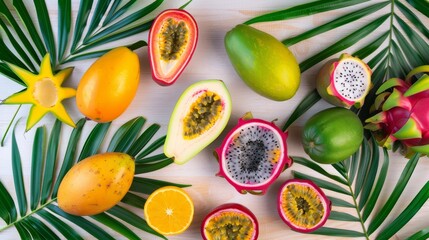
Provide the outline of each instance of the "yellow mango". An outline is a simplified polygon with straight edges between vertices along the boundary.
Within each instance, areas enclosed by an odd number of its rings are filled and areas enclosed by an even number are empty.
[[[79,111],[88,118],[97,122],[109,122],[120,116],[127,108],[136,94],[140,78],[140,67],[138,55],[125,47],[118,47],[108,52],[95,61],[85,73],[79,83],[76,94],[76,101]]]
[[[125,195],[128,191],[132,183],[134,175],[135,167],[134,159],[130,156],[124,153],[104,153],[89,157],[81,161],[71,168],[65,176],[60,184],[57,197],[57,201],[60,208],[67,213],[80,216],[93,215],[106,211],[118,203]]]

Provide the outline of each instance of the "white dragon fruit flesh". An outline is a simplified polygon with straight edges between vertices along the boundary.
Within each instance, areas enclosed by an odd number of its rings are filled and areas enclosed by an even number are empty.
[[[356,57],[354,57],[345,53],[340,56],[340,58],[329,61],[322,67],[317,76],[316,83],[318,93],[324,100],[336,106],[348,108],[352,106],[359,108],[363,105],[365,98],[372,86],[371,78],[372,72],[365,62]]]

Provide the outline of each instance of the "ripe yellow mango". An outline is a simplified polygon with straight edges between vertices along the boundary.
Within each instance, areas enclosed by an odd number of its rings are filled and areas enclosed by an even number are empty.
[[[59,187],[57,198],[58,205],[64,211],[70,214],[81,216],[98,214],[109,209],[118,203],[125,195],[128,191],[132,183],[134,175],[135,167],[134,159],[130,156],[124,153],[104,153],[89,157],[81,161],[71,168],[62,181]]]
[[[76,94],[76,101],[79,111],[88,118],[97,122],[109,122],[120,116],[129,106],[136,94],[140,78],[140,65],[138,55],[125,47],[119,47],[110,51],[95,61],[85,73],[79,83]]]

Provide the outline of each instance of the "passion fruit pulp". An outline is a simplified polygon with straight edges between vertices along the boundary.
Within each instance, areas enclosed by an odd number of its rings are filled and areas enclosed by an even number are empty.
[[[170,118],[166,139],[164,146],[164,152],[167,157],[172,157],[175,163],[180,164],[187,162],[218,137],[225,127],[230,117],[232,107],[230,95],[224,83],[220,80],[204,80],[193,84],[186,89],[178,100]]]
[[[164,86],[173,84],[178,78],[190,60],[196,48],[198,36],[198,26],[191,14],[184,10],[174,9],[170,9],[164,11],[157,16],[149,32],[148,43],[148,50],[152,72],[152,76],[155,82]]]
[[[231,240],[253,240],[258,239],[259,231],[259,227],[258,222],[254,214],[247,208],[242,205],[235,203],[228,203],[220,206],[211,211],[204,219],[201,226],[201,234],[204,240],[226,239]]]
[[[294,231],[306,233],[314,231],[323,226],[329,217],[331,208],[331,203],[322,190],[310,180],[292,179],[285,182],[280,189],[278,196],[278,202],[277,206],[278,212],[282,220]]]

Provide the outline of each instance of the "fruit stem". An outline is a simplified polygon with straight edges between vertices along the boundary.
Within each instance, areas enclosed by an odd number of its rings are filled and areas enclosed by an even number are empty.
[[[57,200],[57,198],[54,198],[49,201],[41,205],[37,208],[24,216],[5,226],[1,228],[0,227],[0,232],[1,232],[18,223],[22,221],[41,210],[41,209],[45,209],[44,208]]]
[[[368,240],[370,239],[367,231],[361,214],[359,210],[358,203],[357,203],[355,194],[352,188],[352,184],[350,182],[348,177],[346,177],[346,178],[351,195],[351,196],[353,200],[355,209],[357,213],[359,220],[360,223],[364,234],[366,239]]]

